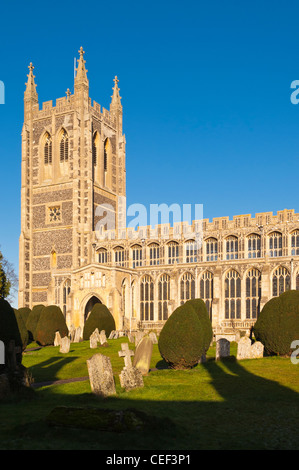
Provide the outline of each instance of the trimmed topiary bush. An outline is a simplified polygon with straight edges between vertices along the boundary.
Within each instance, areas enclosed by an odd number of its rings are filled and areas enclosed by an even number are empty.
[[[176,309],[168,319],[164,325],[159,336],[158,347],[162,358],[168,363],[171,368],[180,369],[190,369],[196,365],[205,351],[205,344],[204,330],[198,314],[190,303],[187,302]]]
[[[68,330],[64,316],[60,308],[54,305],[49,305],[51,306],[44,307],[41,311],[35,334],[36,336],[36,341],[43,346],[52,345],[54,344],[55,334],[58,330],[62,338],[68,335]]]
[[[103,304],[97,302],[92,309],[85,323],[83,331],[83,340],[89,340],[90,336],[97,327],[100,333],[104,329],[107,337],[108,337],[112,331],[116,329],[115,322],[113,316],[107,307]]]
[[[29,316],[31,312],[31,309],[27,307],[23,307],[18,309],[17,310],[17,311],[21,317],[25,325],[25,327]]]
[[[194,309],[198,316],[203,332],[204,348],[204,349],[205,354],[208,350],[210,346],[213,336],[213,332],[211,323],[207,309],[205,303],[202,299],[192,299],[188,301],[187,300],[186,304],[190,304]]]
[[[33,307],[27,319],[26,323],[26,327],[28,331],[29,337],[29,342],[34,341],[36,341],[36,329],[40,316],[42,310],[45,306],[41,304],[40,304]]]
[[[293,340],[299,340],[299,291],[291,290],[282,294],[278,297],[273,298],[266,303],[261,312],[253,328],[253,332],[256,339],[261,342],[264,346],[266,354],[271,355],[277,355],[288,356],[292,353],[291,344]]]
[[[8,361],[7,355],[10,341],[13,340],[15,341],[15,346],[23,348],[23,344],[18,323],[14,310],[9,303],[9,302],[2,298],[0,298],[0,340],[4,343],[5,349],[5,362],[7,365]],[[20,364],[22,360],[22,355],[18,353],[17,360]],[[0,371],[6,367],[1,365],[0,365]]]
[[[24,321],[24,317],[22,316],[22,312],[19,311],[22,309],[14,309],[15,315],[17,321],[20,334],[22,343],[22,348],[23,352],[26,348],[29,340],[29,333],[28,333],[26,325]]]

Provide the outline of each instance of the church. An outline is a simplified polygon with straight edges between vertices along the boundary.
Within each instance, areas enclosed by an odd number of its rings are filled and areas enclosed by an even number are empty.
[[[139,227],[135,230],[121,226],[119,222],[126,194],[126,140],[123,131],[123,111],[117,77],[115,78],[109,111],[89,97],[89,87],[83,49],[81,46],[74,82],[74,94],[68,89],[65,97],[39,104],[32,64],[30,64],[24,97],[24,122],[22,130],[21,231],[19,242],[19,307],[32,307],[38,304],[61,306],[68,325],[82,326],[95,303],[100,302],[107,305],[114,317],[118,329],[159,331],[174,309],[191,298],[202,298],[206,304],[215,333],[236,330],[249,330],[256,320],[263,305],[270,299],[289,289],[299,289],[299,215],[292,209],[278,210],[276,214],[270,212],[236,215],[231,220],[226,216],[210,219],[195,220],[190,226],[186,223]],[[97,228],[103,214],[114,222],[114,229],[102,230],[99,237]],[[193,238],[199,227],[201,232],[201,244]]]

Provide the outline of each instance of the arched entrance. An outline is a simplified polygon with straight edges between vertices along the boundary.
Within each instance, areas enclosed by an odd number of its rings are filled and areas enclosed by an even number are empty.
[[[96,296],[92,296],[87,303],[85,307],[84,318],[84,322],[86,321],[94,305],[98,303],[102,303]]]

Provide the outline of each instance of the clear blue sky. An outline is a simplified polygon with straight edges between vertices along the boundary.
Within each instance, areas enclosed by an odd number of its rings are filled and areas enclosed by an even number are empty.
[[[0,78],[5,84],[5,105],[0,105],[1,215],[0,243],[3,254],[18,268],[18,240],[20,232],[20,184],[21,132],[23,120],[23,97],[29,62],[34,62],[39,103],[64,96],[67,88],[73,89],[73,64],[79,48],[83,45],[90,84],[90,97],[109,109],[114,76],[118,74],[124,112],[124,130],[127,142],[127,203],[203,204],[204,218],[270,211],[292,208],[298,211],[299,106],[291,103],[291,82],[299,79],[299,4],[295,1],[176,1],[115,1],[86,2],[86,11],[82,2],[6,2],[1,4],[1,45]]]

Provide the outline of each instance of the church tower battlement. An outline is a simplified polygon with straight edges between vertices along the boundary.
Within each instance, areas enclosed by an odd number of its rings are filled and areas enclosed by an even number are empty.
[[[21,226],[19,264],[19,306],[30,306],[47,302],[49,292],[55,288],[53,284],[54,274],[63,276],[73,270],[90,263],[92,259],[92,245],[95,239],[94,231],[98,220],[96,209],[104,204],[112,206],[117,225],[118,197],[126,195],[125,138],[122,128],[122,105],[118,87],[119,79],[115,77],[110,110],[103,108],[89,97],[89,85],[84,57],[85,52],[81,46],[74,82],[74,94],[68,89],[65,97],[58,98],[54,107],[52,101],[43,102],[40,110],[32,62],[29,66],[29,72],[24,95],[24,122],[22,132]]]

